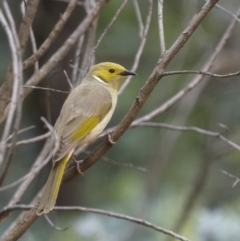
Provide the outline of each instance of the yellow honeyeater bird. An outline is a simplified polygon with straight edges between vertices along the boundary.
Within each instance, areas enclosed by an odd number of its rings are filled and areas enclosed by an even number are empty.
[[[94,140],[104,129],[110,120],[117,103],[117,91],[120,84],[124,77],[130,75],[136,75],[134,72],[127,70],[122,66],[118,64],[109,62],[105,62],[93,66],[80,85],[73,89],[66,100],[62,108],[60,115],[57,120],[54,129],[60,140],[60,145],[59,149],[53,158],[53,165],[46,184],[44,188],[43,194],[38,205],[36,214],[39,215],[50,212],[53,208],[55,204],[66,165],[68,161],[73,153],[75,148],[83,144]]]

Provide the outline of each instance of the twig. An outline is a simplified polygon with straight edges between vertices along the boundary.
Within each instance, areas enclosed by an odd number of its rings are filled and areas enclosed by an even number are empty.
[[[16,142],[16,146],[26,145],[37,142],[41,140],[45,139],[51,136],[51,132],[48,132],[46,133],[36,137],[25,140],[23,140]],[[5,147],[9,147],[8,148],[12,145],[9,144]]]
[[[66,71],[67,70],[63,70],[63,72],[66,78],[68,84],[70,88],[70,91],[74,89],[72,88],[74,88],[68,75]]]
[[[86,74],[86,70],[90,68],[89,67],[91,62],[91,60],[94,55],[96,51],[96,50],[104,37],[109,29],[115,21],[122,10],[126,4],[128,0],[124,0],[121,6],[119,7],[114,16],[102,33],[99,38],[96,45],[94,47],[91,53],[85,68],[84,71],[85,75]]]
[[[76,4],[77,4],[78,0],[71,0],[68,5],[65,11],[61,16],[59,20],[56,24],[51,32],[47,38],[42,44],[36,53],[35,53],[30,57],[26,60],[24,61],[23,66],[23,70],[25,70],[32,66],[36,61],[40,59],[54,42],[61,32],[66,23],[71,15],[71,14],[75,8]]]
[[[144,116],[139,118],[132,123],[132,126],[136,125],[141,122],[150,120],[162,113],[164,112],[182,99],[186,94],[197,86],[203,80],[204,76],[205,75],[199,75],[194,78],[188,85],[177,93],[172,97],[169,99],[159,107],[151,112]],[[223,48],[228,39],[230,38],[238,22],[234,19],[226,30],[216,47],[214,51],[207,61],[206,62],[204,68],[203,66],[203,71],[205,72],[210,70],[213,64],[213,63]],[[239,9],[237,15],[239,15],[240,14],[240,10]]]
[[[30,88],[34,89],[47,90],[51,91],[56,92],[67,94],[69,94],[69,91],[63,91],[50,88],[41,87],[37,86],[23,86],[23,88]]]
[[[224,74],[226,75],[221,75],[205,71],[191,70],[182,70],[180,71],[172,71],[164,72],[163,75],[164,76],[176,75],[181,74],[197,74],[206,75],[217,78],[226,78],[231,77],[238,76],[240,75],[240,71],[232,73]]]
[[[30,39],[32,47],[32,50],[34,54],[37,52],[37,46],[36,41],[32,27],[30,29]],[[23,1],[22,1],[21,5],[21,9],[23,17],[25,16],[25,8],[27,4]],[[35,72],[36,71],[39,69],[39,64],[37,60],[34,65]]]
[[[138,124],[139,125],[137,126],[159,127],[164,128],[175,131],[191,131],[196,132],[201,134],[210,136],[219,138],[219,139],[232,147],[237,150],[240,151],[240,146],[226,138],[219,133],[205,130],[198,127],[193,126],[189,127],[183,126],[179,126],[162,123],[148,122],[142,122]]]
[[[9,113],[6,122],[2,137],[0,144],[0,167],[2,163],[5,155],[5,147],[6,143],[10,130],[13,120],[15,112],[16,110],[16,118],[14,128],[14,133],[12,139],[13,139],[12,143],[13,143],[12,147],[10,151],[10,155],[7,159],[7,164],[5,165],[9,167],[10,157],[14,150],[14,144],[16,141],[16,137],[20,122],[21,114],[21,101],[20,99],[22,91],[21,92],[22,82],[22,69],[20,51],[19,53],[20,47],[20,43],[19,43],[14,22],[9,8],[7,2],[4,0],[2,3],[3,5],[10,24],[9,25],[7,21],[4,16],[0,8],[0,21],[2,24],[7,35],[10,46],[13,64],[13,72],[14,82],[11,100],[9,109]]]
[[[184,241],[190,241],[190,240],[170,230],[163,228],[145,220],[126,215],[121,214],[113,212],[106,211],[101,209],[89,208],[78,206],[67,207],[65,206],[55,206],[53,210],[68,211],[81,211],[89,213],[93,213],[111,217],[124,220],[138,224],[149,228],[170,236],[179,240]],[[3,208],[1,212],[0,211],[0,216],[5,215],[5,213],[15,210],[28,210],[33,208],[34,206],[33,205],[29,205],[19,204],[20,205],[15,205],[9,208]]]
[[[78,74],[77,81],[75,82],[75,86],[80,84],[85,76],[89,70],[89,69],[94,63],[95,58],[94,57],[95,53],[93,53],[93,55],[91,59],[90,60],[91,53],[92,53],[95,42],[97,25],[98,23],[98,18],[96,18],[89,28],[87,35],[86,44],[86,45],[82,54],[83,55],[81,63],[82,64],[78,67],[83,71],[79,71]],[[90,3],[92,1],[86,1],[86,3]]]
[[[28,127],[27,127],[20,130],[19,130],[17,134],[20,134],[36,127],[33,125]],[[11,139],[13,136],[13,134],[9,135],[9,137],[7,139],[7,141],[11,140]]]
[[[236,179],[232,186],[233,189],[237,184],[238,182],[239,184],[240,180],[238,177],[231,174],[223,170],[221,170],[223,174],[224,174],[232,178]]]
[[[146,19],[146,23],[143,32],[141,41],[136,54],[135,57],[133,65],[131,69],[131,70],[135,72],[137,70],[142,53],[147,39],[147,36],[149,28],[151,22],[152,14],[152,7],[153,3],[152,0],[149,0],[149,4],[148,13]],[[130,82],[132,76],[128,76],[124,82],[119,89],[118,94],[119,95],[123,92]]]
[[[26,180],[26,178],[31,174],[29,173],[23,176],[17,180],[13,182],[2,187],[0,187],[0,192],[3,191],[7,190],[16,186],[21,183],[25,180]]]
[[[165,51],[165,43],[163,21],[163,4],[164,0],[158,0],[158,23],[159,31],[160,47],[161,53],[162,55]]]
[[[75,52],[73,63],[74,64],[70,67],[74,68],[72,70],[72,75],[71,80],[72,78],[72,83],[73,83],[75,87],[78,79],[78,73],[79,63],[80,55],[81,53],[84,40],[84,35],[83,35],[78,39],[77,46]]]
[[[26,6],[26,13],[22,22],[19,29],[18,33],[20,45],[19,51],[20,49],[21,54],[23,54],[29,35],[30,27],[32,24],[37,8],[39,1],[40,0],[29,0],[27,5]],[[1,95],[0,102],[0,114],[1,112],[0,119],[0,123],[4,121],[6,119],[9,109],[9,104],[10,102],[14,84],[13,86],[14,79],[12,69],[12,64],[10,64],[7,73],[5,80],[0,89],[0,97]]]
[[[108,1],[109,0],[101,0],[103,1],[98,1],[96,7],[92,10],[90,14],[86,16],[86,17],[72,34],[68,37],[66,41],[58,51],[52,55],[48,62],[44,64],[40,70],[27,81],[26,86],[29,86],[36,85],[55,67],[56,67],[59,62],[60,61],[64,58],[74,45],[80,36],[83,35],[88,28],[92,22],[98,15],[100,11],[105,5]],[[24,91],[24,98],[29,95],[31,91],[32,90],[28,89]]]
[[[240,21],[239,17],[231,12],[225,8],[218,4],[214,5],[217,7],[215,8],[218,8],[223,11],[230,15],[237,21],[240,23]],[[207,0],[203,0],[205,1]]]
[[[138,2],[138,0],[133,0],[134,7],[137,18],[139,29],[139,36],[142,40],[144,33],[144,27],[141,14]]]
[[[143,172],[147,172],[148,171],[145,167],[137,166],[136,166],[131,163],[121,163],[117,161],[111,159],[105,156],[101,157],[102,160],[108,163],[112,163],[111,164],[125,168],[129,168],[138,170]],[[87,154],[91,154],[91,152],[89,151],[82,151]]]

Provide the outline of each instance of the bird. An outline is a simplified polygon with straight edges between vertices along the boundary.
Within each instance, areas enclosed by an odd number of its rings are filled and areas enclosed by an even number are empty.
[[[127,76],[132,75],[136,75],[136,73],[127,69],[119,64],[108,62],[102,62],[91,67],[90,71],[86,75],[81,84],[72,90],[63,105],[59,116],[54,126],[54,130],[59,139],[59,147],[52,160],[52,168],[51,170],[42,194],[38,203],[36,214],[39,216],[45,213],[49,213],[53,208],[55,204],[66,165],[77,147],[81,145],[92,141],[100,135],[110,120],[116,107],[118,94],[118,88],[123,79]]]

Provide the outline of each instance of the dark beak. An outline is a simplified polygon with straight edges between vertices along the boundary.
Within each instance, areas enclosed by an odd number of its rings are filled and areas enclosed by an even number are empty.
[[[138,75],[137,74],[131,71],[127,70],[124,71],[119,74],[122,76],[134,75]]]

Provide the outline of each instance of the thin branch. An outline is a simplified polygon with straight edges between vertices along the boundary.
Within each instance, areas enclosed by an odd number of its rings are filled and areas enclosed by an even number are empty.
[[[137,18],[139,29],[139,36],[142,40],[144,33],[144,26],[142,18],[141,13],[138,2],[138,0],[133,0],[134,7]]]
[[[21,183],[29,177],[30,173],[29,173],[25,175],[13,182],[2,187],[0,187],[0,192],[3,191],[7,190],[16,186]]]
[[[30,39],[33,53],[35,54],[37,51],[37,46],[36,41],[32,27],[30,29]],[[21,11],[24,18],[25,15],[25,11],[26,13],[25,9],[26,5],[24,1],[22,1],[21,6]],[[39,64],[37,60],[34,65],[35,72],[36,71],[39,69]]]
[[[72,68],[72,74],[71,78],[72,80],[72,84],[73,82],[75,87],[78,79],[79,79],[78,77],[78,73],[79,63],[80,55],[81,53],[84,40],[84,35],[83,35],[78,39],[77,46],[75,52],[73,63]]]
[[[164,0],[158,0],[158,25],[159,31],[160,47],[161,53],[162,55],[165,51],[165,42],[164,33],[163,16],[163,4]]]
[[[26,86],[34,86],[36,85],[54,69],[59,63],[68,53],[75,44],[79,37],[85,33],[89,27],[92,21],[97,17],[101,10],[107,3],[110,0],[101,0],[97,2],[96,7],[92,10],[91,14],[87,15],[84,20],[80,23],[76,30],[69,36],[65,42],[51,57],[39,70],[27,81]],[[9,106],[7,106],[4,111],[4,113],[0,118],[0,123],[3,122],[8,114],[9,108]],[[23,99],[25,99],[32,91],[32,89],[26,89],[24,90]]]
[[[89,57],[88,61],[84,70],[84,75],[86,74],[86,70],[90,68],[89,67],[91,62],[91,60],[95,53],[102,40],[108,31],[109,29],[115,21],[122,10],[126,4],[128,0],[124,0],[121,6],[119,7],[114,16],[102,33],[99,38],[96,45],[94,47]]]
[[[223,170],[221,170],[223,174],[224,174],[234,179],[235,179],[235,181],[232,186],[233,189],[240,181],[240,179],[238,177],[231,174]]]
[[[89,208],[78,206],[69,207],[63,206],[55,206],[53,210],[68,211],[80,211],[90,213],[98,214],[124,220],[141,225],[143,226],[154,230],[182,241],[190,241],[190,240],[170,230],[163,228],[145,220],[126,215],[121,214],[113,212],[106,211],[101,209]],[[4,215],[14,210],[28,210],[34,208],[34,206],[33,205],[29,205],[19,204],[20,205],[15,205],[9,208],[3,208],[1,212],[0,211],[0,216]]]
[[[164,72],[163,75],[164,76],[176,75],[181,74],[195,74],[206,75],[217,78],[226,78],[231,77],[238,76],[240,75],[240,71],[232,73],[224,74],[226,75],[221,75],[205,71],[191,70],[182,70],[180,71],[172,71]]]
[[[48,62],[44,64],[40,70],[27,81],[26,86],[30,86],[38,84],[54,67],[56,67],[59,62],[64,58],[74,45],[80,36],[83,35],[88,28],[92,22],[98,15],[100,11],[106,4],[109,0],[103,0],[98,2],[97,2],[96,6],[86,17],[77,28],[68,38],[66,41],[58,51],[52,55]],[[24,99],[29,93],[30,95],[31,89],[30,91],[29,89],[24,91]]]
[[[19,29],[19,34],[18,34],[20,45],[19,49],[17,49],[21,52],[21,56],[24,52],[25,48],[29,35],[30,27],[32,24],[33,20],[35,16],[39,1],[40,0],[29,0],[26,6],[26,13],[22,22]],[[11,94],[12,96],[14,78],[12,68],[12,64],[10,64],[7,73],[5,80],[0,89],[0,97],[1,95],[0,102],[0,114],[1,112],[0,119],[0,123],[4,121],[6,119],[9,109],[9,104],[11,100]],[[21,71],[22,73],[22,68]]]
[[[94,47],[96,35],[97,26],[98,22],[98,18],[96,18],[89,28],[88,32],[89,33],[85,34],[85,39],[86,45],[85,45],[83,53],[82,52],[81,65],[78,67],[83,71],[79,71],[78,74],[77,81],[75,82],[75,86],[80,84],[87,73],[92,65],[94,64],[94,52],[92,57],[90,60],[90,57]],[[91,3],[91,1],[86,1],[86,3]],[[90,11],[89,9],[88,12]],[[87,39],[86,37],[87,34]]]
[[[69,91],[63,91],[50,88],[41,87],[37,86],[23,86],[23,88],[29,88],[34,89],[47,90],[60,93],[69,94]]]
[[[45,139],[51,136],[52,133],[50,132],[48,132],[46,133],[36,137],[24,140],[23,140],[16,142],[16,146],[26,145],[34,143]],[[8,144],[6,147],[10,148],[9,147],[12,145]]]
[[[184,88],[177,93],[172,97],[169,99],[159,107],[151,112],[144,116],[139,118],[132,123],[132,126],[136,125],[141,122],[150,120],[164,112],[182,99],[188,92],[192,90],[201,83],[201,82],[204,78],[204,75],[198,75]],[[217,45],[214,51],[207,61],[206,62],[204,68],[203,66],[203,71],[206,72],[210,70],[213,65],[213,63],[225,45],[227,41],[231,36],[238,22],[234,19],[228,27]],[[238,17],[240,13],[240,8],[237,13]]]
[[[151,23],[152,13],[152,9],[153,1],[151,0],[149,0],[149,4],[148,13],[146,18],[146,22],[142,36],[142,38],[136,54],[135,57],[133,65],[131,69],[131,70],[135,72],[137,70],[140,60],[144,47],[146,42],[149,29],[150,23]],[[119,89],[118,94],[119,95],[123,92],[130,82],[132,76],[128,76],[124,82]]]
[[[183,126],[179,126],[162,123],[148,122],[142,122],[137,125],[138,126],[143,126],[163,128],[175,131],[189,131],[196,132],[201,134],[219,138],[220,140],[229,145],[235,149],[239,151],[240,151],[240,146],[237,144],[224,137],[224,136],[217,132],[214,132],[202,129],[198,127],[193,126],[189,127]]]
[[[63,70],[63,72],[65,76],[70,89],[70,91],[72,91],[74,87],[73,86],[69,77],[66,71],[67,70]]]
[[[100,158],[102,159],[100,160],[102,160],[108,163],[118,166],[125,168],[129,168],[138,170],[143,172],[147,172],[148,171],[145,167],[137,166],[136,166],[131,163],[122,163],[114,160],[105,156],[104,156]],[[88,154],[89,155],[92,153],[89,151],[85,151],[87,150],[81,152]]]
[[[35,128],[35,126],[33,125],[28,127],[27,127],[20,130],[19,130],[17,134],[18,134],[18,135],[31,129]],[[9,137],[7,139],[7,141],[11,140],[13,136],[13,134],[9,135]]]
[[[47,38],[40,47],[37,51],[36,53],[35,53],[30,57],[26,60],[24,61],[23,66],[23,70],[25,70],[32,66],[36,61],[40,59],[54,42],[61,32],[66,23],[71,15],[78,1],[79,0],[71,0],[68,5],[66,9],[60,18]]]
[[[240,21],[239,17],[231,12],[225,8],[218,4],[214,5],[217,7],[215,8],[218,8],[223,11],[230,15],[231,16],[237,21],[240,23]]]
[[[13,143],[11,151],[13,154],[14,144],[15,140],[16,142],[16,137],[18,129],[20,123],[21,113],[21,103],[20,96],[22,92],[21,90],[22,84],[22,71],[21,58],[19,50],[20,50],[20,45],[18,39],[14,22],[9,8],[6,1],[3,1],[3,5],[7,16],[9,21],[6,20],[3,13],[0,8],[0,21],[2,24],[7,35],[12,57],[13,65],[13,72],[14,82],[11,100],[10,102],[9,113],[6,122],[2,137],[0,144],[0,167],[2,163],[5,155],[5,147],[7,140],[11,127],[13,120],[16,109],[17,111],[14,129],[13,139],[12,143]],[[10,23],[8,26],[8,22]],[[9,158],[6,159],[10,160]]]

